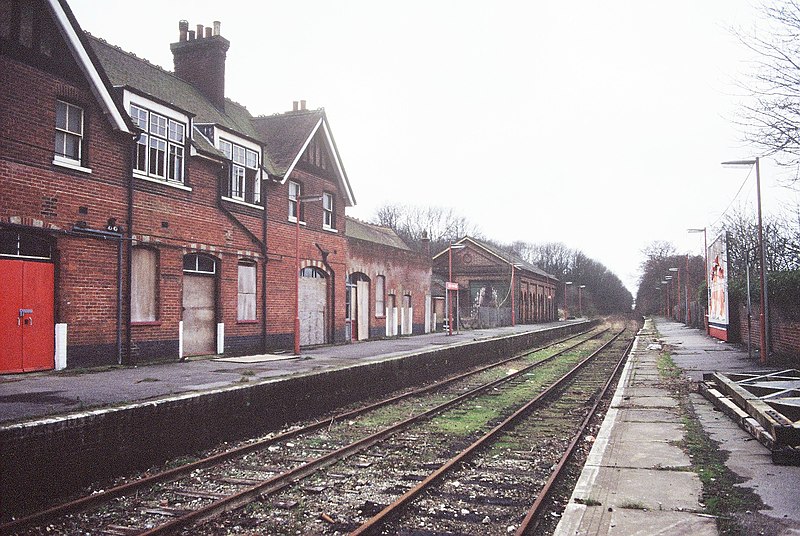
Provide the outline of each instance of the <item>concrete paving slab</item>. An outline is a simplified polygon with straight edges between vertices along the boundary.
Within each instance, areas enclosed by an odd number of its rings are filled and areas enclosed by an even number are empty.
[[[679,407],[678,401],[674,398],[661,395],[663,396],[631,397],[626,400],[624,399],[620,407],[652,408],[675,408]]]
[[[601,467],[598,473],[590,496],[601,501],[604,505],[619,508],[645,508],[649,510],[682,510],[693,511],[700,510],[701,483],[696,473],[683,471]]]
[[[628,408],[623,410],[624,414],[622,418],[626,421],[631,422],[669,423],[680,423],[682,420],[677,408]]]
[[[609,512],[607,506],[587,506],[573,503],[568,505],[564,518],[570,520],[583,519],[583,524],[566,523],[558,525],[555,536],[582,536],[598,534],[633,536],[670,536],[682,534],[696,536],[717,536],[717,531],[714,519],[694,514],[664,511],[643,511],[628,509],[613,509]]]

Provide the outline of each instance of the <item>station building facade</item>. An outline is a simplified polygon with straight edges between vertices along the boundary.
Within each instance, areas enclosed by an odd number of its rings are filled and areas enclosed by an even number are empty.
[[[301,293],[301,338],[305,346],[346,340],[345,307],[348,245],[343,211],[355,201],[324,110],[306,110],[304,104],[285,114],[257,118],[224,95],[225,59],[230,43],[220,35],[220,26],[190,28],[181,21],[178,41],[171,45],[176,72],[168,72],[81,31],[65,0],[3,0],[0,27],[0,75],[4,90],[0,96],[0,337],[3,341],[0,373],[177,358],[217,353],[254,353],[292,346],[297,286]]]
[[[460,320],[459,326],[470,328],[494,327],[512,324],[512,315],[514,324],[527,324],[557,320],[557,306],[555,302],[555,291],[558,280],[538,267],[485,241],[465,236],[435,255],[432,260],[434,279],[441,283],[434,286],[434,294],[438,296],[436,311],[438,319],[450,316],[444,306],[445,284],[452,273],[452,283],[458,284],[458,290],[450,293],[453,321]]]
[[[434,329],[431,289],[432,268],[428,252],[419,253],[411,249],[392,229],[347,218],[348,259],[346,309],[347,337],[351,340],[364,340],[374,338],[427,333]]]

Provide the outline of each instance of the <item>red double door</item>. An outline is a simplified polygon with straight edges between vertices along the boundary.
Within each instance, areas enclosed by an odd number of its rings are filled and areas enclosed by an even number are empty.
[[[16,260],[0,260],[0,373],[27,372],[54,368],[54,267],[51,263]]]

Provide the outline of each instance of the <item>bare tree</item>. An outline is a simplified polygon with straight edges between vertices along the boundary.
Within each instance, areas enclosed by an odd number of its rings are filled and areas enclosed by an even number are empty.
[[[780,164],[795,166],[800,165],[800,38],[800,3],[796,0],[782,0],[778,2],[764,3],[761,9],[763,14],[762,31],[734,32],[739,38],[756,56],[754,71],[742,85],[749,95],[748,102],[742,106],[742,120],[746,140],[761,148],[767,155],[773,155]],[[792,182],[797,182],[800,176],[795,176]]]
[[[391,228],[411,246],[419,249],[421,241],[425,236],[431,240],[431,249],[435,252],[444,248],[448,244],[465,236],[481,238],[482,234],[477,226],[451,208],[434,206],[430,207],[414,206],[395,204],[386,204],[377,210],[374,219],[375,223]]]

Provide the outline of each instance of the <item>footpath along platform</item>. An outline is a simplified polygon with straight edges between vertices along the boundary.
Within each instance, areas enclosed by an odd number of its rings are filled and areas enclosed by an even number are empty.
[[[700,381],[704,372],[758,370],[758,363],[734,346],[716,341],[702,332],[662,318],[647,320],[637,339],[604,422],[555,534],[561,536],[618,534],[623,535],[714,535],[718,533],[716,519],[704,513],[701,482],[689,456],[679,445],[687,433],[684,413],[678,394],[670,392],[659,375],[658,362],[663,343],[687,381]],[[744,480],[740,485],[755,491],[766,506],[760,512],[744,512],[738,517],[748,534],[800,535],[800,510],[796,492],[800,489],[800,467],[773,466],[770,452],[699,395],[691,393],[689,400],[704,431],[729,454],[725,465]]]

